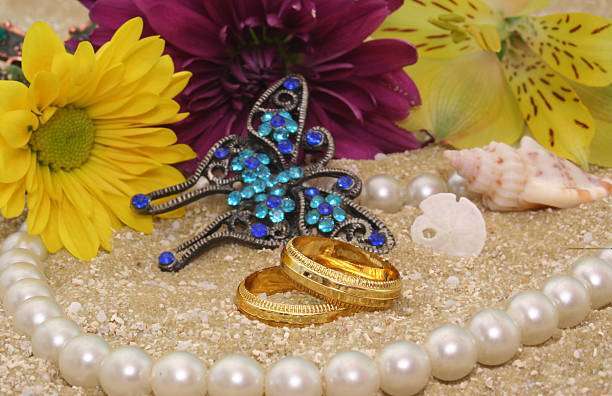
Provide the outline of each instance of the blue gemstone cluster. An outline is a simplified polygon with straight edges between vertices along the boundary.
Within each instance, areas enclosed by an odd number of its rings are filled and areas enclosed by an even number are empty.
[[[258,134],[263,137],[267,137],[271,135],[272,139],[276,142],[277,147],[281,153],[286,155],[292,153],[294,148],[293,142],[289,138],[298,132],[298,123],[295,121],[290,113],[286,111],[280,111],[278,112],[265,112],[261,118],[261,123],[258,128]]]
[[[326,234],[331,233],[338,224],[346,220],[347,216],[345,210],[341,208],[342,198],[336,194],[326,194],[313,187],[305,188],[304,193],[307,199],[310,210],[306,211],[305,218],[306,224],[317,227],[319,231]]]

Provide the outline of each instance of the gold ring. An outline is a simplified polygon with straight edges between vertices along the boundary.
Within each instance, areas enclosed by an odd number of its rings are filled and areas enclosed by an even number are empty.
[[[283,325],[287,324],[300,326],[312,324],[320,324],[330,322],[338,317],[352,313],[350,309],[323,302],[316,304],[296,304],[275,302],[261,297],[260,294],[264,293],[269,296],[273,294],[299,290],[293,282],[285,276],[280,267],[271,267],[253,273],[243,280],[237,289],[236,304],[239,310],[248,316],[272,325]]]
[[[366,251],[349,243],[334,239],[312,236],[298,236],[289,241],[282,252],[281,267],[285,274],[303,290],[332,304],[341,306],[371,310],[381,309],[390,307],[395,299],[400,298],[402,285],[398,270],[391,264],[380,256]]]

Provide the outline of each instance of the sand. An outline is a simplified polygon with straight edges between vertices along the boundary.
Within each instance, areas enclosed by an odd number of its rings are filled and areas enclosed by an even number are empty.
[[[237,284],[251,272],[278,263],[280,251],[257,251],[235,245],[227,245],[208,252],[178,274],[160,273],[155,264],[158,252],[173,246],[210,221],[225,208],[221,201],[212,199],[192,205],[183,219],[158,221],[153,235],[145,235],[126,229],[116,232],[113,253],[102,253],[92,262],[79,262],[64,251],[51,256],[46,274],[68,316],[90,333],[100,334],[115,347],[128,344],[142,346],[154,359],[176,349],[196,353],[208,366],[227,353],[239,352],[254,357],[266,367],[283,356],[298,355],[312,360],[322,367],[335,352],[353,349],[372,355],[387,343],[401,338],[421,342],[434,327],[448,322],[465,324],[474,313],[485,307],[504,307],[506,300],[516,292],[540,288],[550,275],[564,273],[583,252],[572,248],[602,246],[612,240],[612,198],[566,210],[545,210],[517,213],[497,213],[484,210],[479,201],[475,201],[483,211],[489,236],[482,254],[478,258],[460,259],[438,254],[413,244],[408,231],[419,210],[408,207],[395,214],[379,213],[397,237],[398,245],[388,257],[401,271],[404,290],[402,299],[389,311],[374,313],[362,313],[324,325],[299,329],[275,328],[247,319],[235,309],[233,298]],[[467,377],[455,383],[430,382],[424,395],[481,394],[578,394],[599,395],[612,393],[612,345],[609,334],[612,323],[612,306],[592,312],[584,322],[575,328],[559,332],[542,346],[523,348],[511,362],[496,368],[479,366]],[[49,395],[102,394],[71,387],[61,379],[55,366],[32,356],[30,342],[15,332],[4,311],[0,310],[0,394]],[[438,146],[418,151],[387,156],[375,161],[337,161],[336,165],[354,170],[363,178],[380,173],[391,173],[406,182],[420,171],[449,171]],[[0,0],[0,19],[19,14],[26,23],[33,18],[31,14],[26,18],[20,1]],[[0,238],[19,228],[20,220],[0,221]],[[579,5],[611,15],[604,2],[590,0]],[[556,1],[556,9],[575,7],[578,2]],[[594,170],[595,174],[612,177],[612,170]],[[84,13],[76,8],[74,21],[80,21]],[[44,3],[66,7],[66,1]],[[47,15],[41,6],[37,12]]]

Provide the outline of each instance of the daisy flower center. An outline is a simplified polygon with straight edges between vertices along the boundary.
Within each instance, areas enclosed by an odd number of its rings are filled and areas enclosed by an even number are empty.
[[[95,126],[85,110],[72,107],[58,108],[50,119],[39,127],[33,134],[30,143],[32,150],[36,152],[38,161],[41,165],[47,165],[53,170],[64,170],[68,171],[79,167],[88,160],[95,138]]]

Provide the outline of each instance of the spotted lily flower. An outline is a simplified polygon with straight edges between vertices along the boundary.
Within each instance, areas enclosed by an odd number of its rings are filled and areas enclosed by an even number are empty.
[[[589,162],[612,167],[612,36],[612,20],[584,13],[567,13],[534,17],[534,13],[547,5],[546,0],[409,0],[386,20],[377,33],[377,37],[394,37],[406,39],[418,48],[420,62],[409,70],[421,91],[423,106],[412,114],[410,119],[404,122],[405,127],[430,130],[439,139],[460,148],[484,145],[493,140],[513,144],[523,135],[525,123],[536,139],[549,150],[584,166]]]

